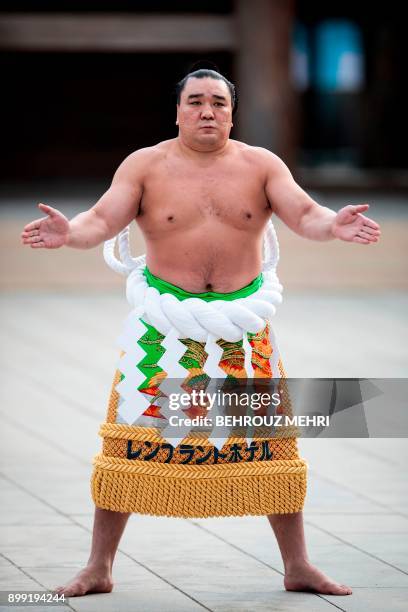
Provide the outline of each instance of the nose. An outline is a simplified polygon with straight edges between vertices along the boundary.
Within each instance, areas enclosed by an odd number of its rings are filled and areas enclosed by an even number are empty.
[[[214,115],[213,110],[209,104],[204,106],[203,106],[201,114],[202,119],[209,119],[214,118]]]

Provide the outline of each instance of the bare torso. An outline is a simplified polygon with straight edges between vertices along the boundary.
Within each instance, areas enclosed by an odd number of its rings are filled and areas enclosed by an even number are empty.
[[[208,291],[225,292],[235,291],[251,282],[261,272],[263,231],[273,211],[265,194],[265,169],[257,156],[254,148],[237,141],[230,140],[226,152],[218,157],[205,159],[198,161],[182,155],[174,139],[160,143],[154,149],[153,163],[149,164],[143,180],[143,193],[136,219],[146,241],[146,265],[153,274],[188,291],[196,293]]]

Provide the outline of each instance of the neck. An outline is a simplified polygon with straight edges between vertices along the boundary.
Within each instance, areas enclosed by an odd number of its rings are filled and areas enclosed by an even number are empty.
[[[204,147],[206,148],[201,148],[200,145],[188,144],[184,141],[181,135],[176,138],[176,142],[180,150],[183,154],[192,158],[199,159],[205,159],[214,158],[222,155],[226,152],[229,145],[229,139],[221,143],[218,143],[214,145],[208,145]]]

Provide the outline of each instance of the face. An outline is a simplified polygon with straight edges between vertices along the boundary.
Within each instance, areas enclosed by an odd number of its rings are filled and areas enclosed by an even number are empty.
[[[229,137],[232,125],[232,106],[231,97],[228,87],[224,81],[208,77],[199,79],[191,76],[186,83],[180,97],[180,103],[177,107],[177,123],[179,127],[179,135],[185,144],[196,150],[203,151],[215,150],[225,144]]]

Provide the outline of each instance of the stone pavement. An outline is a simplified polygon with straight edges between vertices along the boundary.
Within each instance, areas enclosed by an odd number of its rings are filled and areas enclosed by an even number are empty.
[[[300,440],[301,454],[309,461],[310,470],[305,515],[307,540],[312,561],[333,577],[353,587],[353,596],[337,597],[285,592],[282,585],[283,567],[275,540],[265,517],[188,520],[133,515],[121,544],[114,570],[116,585],[113,594],[70,599],[70,609],[80,611],[162,611],[207,609],[216,611],[301,610],[406,610],[408,583],[407,440],[369,439]],[[2,298],[2,350],[1,453],[2,503],[0,507],[1,585],[3,589],[46,589],[64,582],[88,560],[93,509],[89,491],[90,459],[99,450],[98,426],[104,419],[109,388],[118,356],[114,343],[128,308],[123,297],[112,294],[63,295],[44,293],[9,293]],[[330,321],[323,318],[330,296],[311,299],[304,295],[288,298],[277,325],[285,346],[283,353],[288,371],[292,376],[399,376],[407,362],[403,349],[404,320],[408,299],[402,296],[379,299],[350,326],[349,317],[360,310],[359,300],[337,298],[330,303]],[[378,324],[385,310],[392,315],[383,330]],[[365,324],[357,340],[352,341],[356,325]]]
[[[2,246],[2,275],[6,289],[1,300],[2,348],[0,356],[3,375],[0,410],[1,428],[0,580],[2,590],[44,590],[65,582],[88,560],[93,509],[89,488],[92,456],[99,451],[98,427],[105,417],[107,400],[118,355],[115,342],[128,309],[121,279],[109,271],[101,283],[95,277],[103,267],[91,252],[20,252],[14,233],[23,219],[22,211],[4,215],[0,238]],[[299,450],[309,464],[308,492],[304,513],[310,559],[332,577],[353,587],[353,595],[345,597],[286,592],[283,588],[283,566],[273,533],[264,517],[187,520],[133,515],[123,538],[114,568],[115,589],[112,594],[72,598],[64,609],[98,612],[206,610],[225,612],[346,610],[402,611],[408,608],[408,520],[407,441],[402,439],[302,439]],[[319,291],[311,293],[292,262],[293,281],[285,282],[285,299],[274,323],[288,375],[295,377],[403,377],[408,372],[406,318],[408,298],[404,290],[402,235],[406,235],[406,219],[384,218],[394,227],[400,227],[393,254],[367,258],[357,247],[352,284],[346,275],[335,292],[329,273],[331,260],[317,259],[314,279]],[[298,261],[302,259],[301,245],[310,243],[295,237]],[[365,274],[372,263],[377,274]]]

